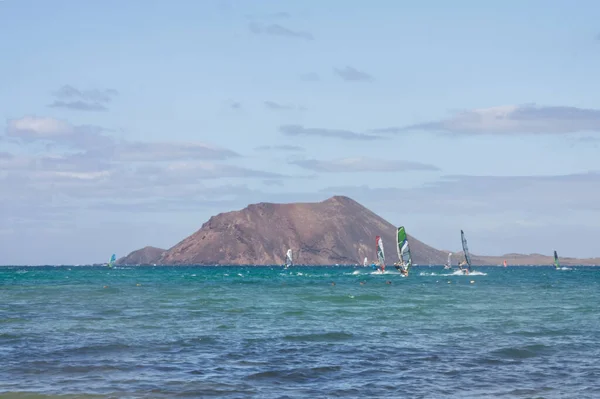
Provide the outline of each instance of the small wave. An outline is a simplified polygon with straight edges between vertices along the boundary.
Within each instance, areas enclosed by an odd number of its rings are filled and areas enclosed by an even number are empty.
[[[290,310],[283,312],[284,317],[285,316],[300,316],[305,314],[306,312],[302,310]]]
[[[291,341],[308,341],[312,342],[321,341],[337,341],[348,340],[353,338],[353,334],[344,332],[329,332],[327,333],[304,334],[302,335],[289,335],[283,336],[284,340]]]
[[[509,347],[496,350],[492,351],[491,354],[498,357],[507,359],[516,360],[526,359],[536,357],[547,353],[549,348],[548,346],[540,344],[531,345],[520,347]]]
[[[336,372],[341,370],[341,366],[319,366],[321,367],[302,368],[287,370],[272,370],[251,374],[246,377],[248,379],[268,379],[290,381],[296,382],[309,381],[313,382],[317,379],[324,378],[326,374]]]
[[[8,399],[88,399],[103,398],[106,397],[102,395],[90,394],[45,394],[23,391],[12,392],[8,391],[2,393],[2,397]]]

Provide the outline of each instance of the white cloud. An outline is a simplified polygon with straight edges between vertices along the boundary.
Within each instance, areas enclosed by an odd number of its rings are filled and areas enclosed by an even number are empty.
[[[77,126],[64,121],[52,118],[31,116],[24,116],[26,117],[15,119],[11,119],[7,121],[6,134],[7,136],[30,142],[35,141],[43,141],[51,143],[64,145],[75,148],[86,149],[111,146],[114,140],[102,134],[104,129],[96,126],[83,125]]]
[[[66,122],[52,118],[43,118],[32,116],[28,116],[18,119],[12,119],[8,121],[7,130],[8,135],[16,137],[28,136],[32,138],[37,138],[42,139],[68,136],[74,133],[75,129],[73,126]]]

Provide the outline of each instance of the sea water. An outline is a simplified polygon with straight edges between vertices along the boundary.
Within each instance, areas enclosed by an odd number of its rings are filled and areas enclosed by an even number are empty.
[[[600,390],[600,267],[576,267],[558,271],[551,267],[480,267],[468,277],[450,273],[441,266],[412,268],[407,279],[394,271],[381,275],[362,267],[201,267],[62,267],[0,267],[0,395],[9,398],[99,397],[124,398],[218,397],[223,398],[485,398],[599,398]]]

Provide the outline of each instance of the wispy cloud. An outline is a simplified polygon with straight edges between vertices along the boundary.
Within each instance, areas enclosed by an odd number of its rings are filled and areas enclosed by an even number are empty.
[[[383,137],[367,134],[354,132],[352,131],[335,129],[317,128],[306,128],[300,125],[282,125],[279,129],[282,134],[290,136],[302,136],[325,137],[342,139],[347,140],[362,140],[367,141],[383,139]]]
[[[385,160],[373,159],[362,157],[346,158],[329,161],[318,160],[312,159],[291,161],[290,163],[309,170],[317,172],[336,173],[373,172],[389,172],[412,171],[436,171],[441,170],[437,167],[432,165],[416,162],[397,160]]]
[[[394,128],[396,132],[411,130],[440,131],[461,134],[561,134],[583,132],[600,132],[600,110],[562,106],[510,105],[464,111],[444,120],[411,125],[401,128]]]
[[[306,108],[302,106],[298,106],[289,104],[283,104],[272,101],[264,101],[264,103],[265,107],[271,110],[277,111],[296,110],[306,110]]]
[[[115,149],[115,157],[120,161],[130,161],[135,162],[148,161],[152,162],[163,161],[169,161],[189,159],[208,160],[221,160],[240,157],[239,154],[231,150],[217,147],[202,143],[185,143],[163,142],[122,142]]]
[[[55,100],[54,102],[48,105],[48,107],[55,108],[65,108],[73,110],[86,111],[106,111],[109,109],[104,105],[98,102],[88,103],[80,100],[74,101],[63,101]]]
[[[344,67],[346,68],[334,68],[334,73],[346,81],[362,81],[369,82],[375,79],[369,74],[365,72],[356,69],[356,68],[349,66]]]
[[[233,100],[229,100],[227,103],[229,108],[230,107],[233,110],[240,110],[242,107],[242,103],[238,101]]]
[[[287,19],[291,18],[291,15],[287,12],[276,12],[268,15],[270,16],[268,17],[279,19]]]
[[[293,145],[277,145],[273,146],[267,145],[263,145],[265,146],[260,146],[255,148],[256,151],[285,151],[298,152],[305,151],[305,149],[299,146]]]
[[[64,85],[58,90],[52,93],[57,99],[52,103],[47,106],[57,108],[65,108],[73,110],[86,111],[105,111],[108,109],[106,105],[112,101],[114,97],[118,95],[117,91],[113,89],[105,89],[101,90],[97,89],[81,90],[69,85]]]
[[[304,31],[295,31],[278,24],[263,25],[256,23],[251,23],[249,26],[250,33],[251,32],[258,35],[263,34],[271,36],[276,36],[295,39],[300,39],[310,41],[315,40],[312,34],[308,32]]]

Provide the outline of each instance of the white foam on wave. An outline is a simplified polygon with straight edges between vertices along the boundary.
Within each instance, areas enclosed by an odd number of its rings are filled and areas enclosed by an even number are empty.
[[[430,273],[426,272],[422,272],[418,275],[423,276],[485,276],[488,274],[478,271],[473,271],[468,274],[466,274],[459,270],[455,270],[454,272],[450,273],[438,273],[440,274],[433,272]]]

